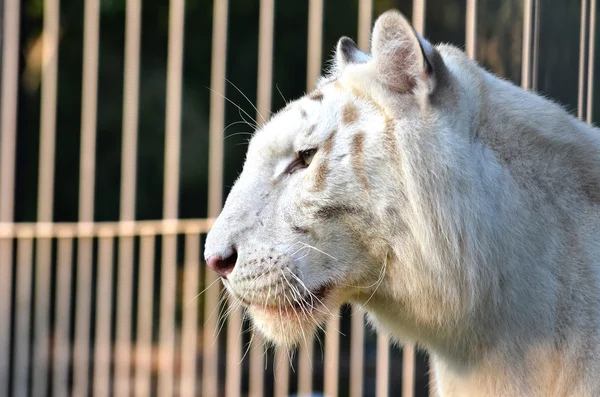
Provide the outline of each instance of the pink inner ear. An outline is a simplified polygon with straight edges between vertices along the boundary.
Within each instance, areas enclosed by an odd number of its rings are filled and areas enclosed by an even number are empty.
[[[420,49],[413,42],[406,40],[404,41],[395,43],[384,51],[377,62],[377,69],[380,80],[388,85],[395,90],[401,92],[408,92],[415,88],[417,78],[422,74],[424,65],[422,65],[420,54],[416,51]]]
[[[428,54],[435,54],[435,49],[427,42],[418,36],[408,20],[400,13],[388,11],[379,17],[374,26],[372,39],[374,63],[379,80],[393,90],[400,92],[409,92],[414,90],[421,80],[427,79],[429,69]]]

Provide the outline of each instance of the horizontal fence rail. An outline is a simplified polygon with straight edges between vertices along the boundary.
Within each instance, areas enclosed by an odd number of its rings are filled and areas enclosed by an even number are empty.
[[[435,396],[435,371],[413,345],[398,349],[390,344],[389,336],[368,331],[363,311],[343,308],[325,324],[325,332],[299,347],[295,356],[269,347],[259,334],[254,334],[243,312],[229,301],[217,276],[204,268],[203,241],[222,207],[224,186],[227,75],[230,5],[228,0],[213,1],[210,82],[207,214],[205,219],[179,219],[185,58],[192,49],[186,42],[186,3],[182,0],[170,0],[168,11],[163,155],[162,220],[136,220],[136,208],[140,135],[143,52],[142,21],[143,0],[125,0],[122,94],[119,213],[113,221],[96,222],[97,160],[99,105],[99,78],[103,1],[83,0],[82,60],[80,137],[78,155],[77,222],[57,222],[53,217],[58,178],[57,157],[59,66],[61,59],[62,8],[69,4],[66,0],[43,0],[42,46],[39,92],[40,98],[36,222],[15,222],[17,177],[26,178],[17,169],[21,68],[19,55],[25,46],[20,40],[24,1],[5,0],[1,3],[0,170],[0,396],[146,396],[219,397],[308,395],[317,390],[328,396]],[[258,0],[258,46],[256,118],[259,128],[272,113],[278,0]],[[577,116],[592,123],[596,21],[596,0],[580,0]],[[524,0],[519,4],[522,26],[520,85],[527,90],[539,88],[540,0]],[[308,0],[306,12],[306,91],[312,90],[323,69],[324,39],[328,14],[324,0]],[[482,52],[478,16],[484,6],[476,0],[465,0],[464,48],[468,56],[476,60]],[[368,51],[371,27],[378,10],[373,0],[356,0],[357,44],[362,50]],[[412,0],[412,21],[416,31],[427,38],[427,1]],[[396,390],[389,386],[398,379],[402,386]]]

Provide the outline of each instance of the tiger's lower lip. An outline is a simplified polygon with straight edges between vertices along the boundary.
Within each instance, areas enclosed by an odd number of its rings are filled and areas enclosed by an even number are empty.
[[[305,296],[300,300],[285,300],[279,305],[267,304],[267,305],[255,302],[248,301],[242,297],[236,295],[236,298],[240,300],[245,306],[255,308],[264,311],[276,312],[278,313],[283,310],[290,308],[296,311],[303,311],[315,309],[317,305],[323,305],[323,301],[332,288],[330,285],[326,284],[313,291],[311,291],[309,295]]]

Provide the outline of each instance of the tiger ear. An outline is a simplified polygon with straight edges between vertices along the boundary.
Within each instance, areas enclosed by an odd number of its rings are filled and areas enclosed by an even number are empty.
[[[440,55],[428,41],[419,36],[405,17],[399,11],[391,10],[384,13],[376,20],[373,30],[371,41],[372,53],[376,74],[379,81],[396,91],[406,93],[425,90],[428,95],[434,91],[436,84],[436,78],[433,67],[441,61]]]
[[[348,37],[343,36],[338,42],[336,47],[335,56],[335,65],[337,70],[341,72],[349,64],[360,63],[364,63],[368,62],[371,58],[369,55],[363,52],[359,49],[354,41]]]

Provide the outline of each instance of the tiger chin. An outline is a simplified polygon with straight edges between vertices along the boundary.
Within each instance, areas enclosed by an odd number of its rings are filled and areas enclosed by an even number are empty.
[[[255,133],[250,142],[245,164],[206,240],[205,255],[208,266],[219,274],[232,297],[245,305],[257,328],[275,343],[287,347],[310,340],[316,328],[348,302],[365,310],[374,327],[400,342],[417,343],[431,355],[435,369],[434,387],[438,396],[599,396],[600,388],[600,131],[572,117],[562,107],[486,72],[460,50],[450,45],[433,45],[418,35],[400,12],[390,10],[378,17],[373,29],[370,53],[361,52],[347,36],[339,40],[332,69],[318,81],[316,90],[288,104]]]

